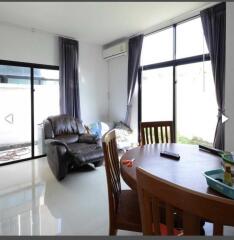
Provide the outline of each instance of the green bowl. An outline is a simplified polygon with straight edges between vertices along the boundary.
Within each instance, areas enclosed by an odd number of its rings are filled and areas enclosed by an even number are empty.
[[[217,169],[213,170],[204,172],[204,175],[206,179],[208,186],[210,187],[221,194],[228,197],[232,199],[234,199],[234,187],[226,185],[223,181],[224,177],[224,173],[223,169]]]
[[[233,154],[229,153],[225,152],[227,153],[221,153],[220,155],[225,162],[232,164],[234,164],[234,160],[232,155]]]

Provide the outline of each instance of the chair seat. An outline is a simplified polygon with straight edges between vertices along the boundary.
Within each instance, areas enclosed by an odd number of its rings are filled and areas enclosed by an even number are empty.
[[[122,190],[119,199],[119,203],[117,213],[116,225],[117,225],[119,229],[133,231],[142,232],[141,221],[140,211],[139,207],[138,198],[137,192],[130,190]]]

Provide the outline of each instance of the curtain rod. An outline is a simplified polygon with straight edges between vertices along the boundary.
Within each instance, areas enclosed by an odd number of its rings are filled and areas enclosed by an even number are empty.
[[[46,34],[52,35],[53,36],[62,37],[73,40],[78,40],[75,38],[71,37],[60,34],[54,33],[44,30],[36,28],[30,27],[28,27],[20,25],[17,24],[4,21],[0,21],[0,24],[3,25],[11,27],[14,27],[30,31],[31,32],[36,32]]]

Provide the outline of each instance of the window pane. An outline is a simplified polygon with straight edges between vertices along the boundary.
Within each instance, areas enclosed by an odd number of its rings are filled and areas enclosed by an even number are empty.
[[[3,65],[0,65],[0,94],[1,98],[0,105],[0,163],[23,159],[31,157],[31,101],[30,68],[24,67],[19,67]]]
[[[217,120],[217,105],[216,101],[214,84],[212,74],[211,65],[210,61],[203,64],[203,62],[199,63],[183,65],[176,68],[177,88],[177,141],[181,143],[189,143],[196,144],[200,143],[207,144],[212,144],[214,136]]]
[[[163,68],[152,70],[143,71],[142,76],[142,121],[154,121],[173,120],[173,67],[167,67],[167,68]]]
[[[145,37],[144,37],[142,49],[141,60],[141,65],[146,65],[165,61],[172,60],[173,58],[173,31],[172,27],[165,30],[159,31],[161,32],[154,33]]]
[[[42,124],[45,119],[49,116],[55,115],[59,114],[59,71],[57,70],[38,69],[34,69],[34,113],[35,127],[34,125],[35,132],[34,137],[35,135],[35,156],[44,154],[45,150],[42,139],[43,137],[43,128]]]
[[[189,57],[197,55],[200,55],[204,53],[208,53],[206,42],[204,37],[202,25],[200,17],[177,25],[176,30],[176,58],[182,58]]]

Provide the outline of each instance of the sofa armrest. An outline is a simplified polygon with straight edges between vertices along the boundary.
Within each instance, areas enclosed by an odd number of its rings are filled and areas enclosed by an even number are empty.
[[[65,148],[69,153],[70,151],[70,150],[68,146],[65,142],[57,140],[51,139],[47,139],[46,141],[45,139],[45,143],[48,147],[48,145],[57,146],[61,146],[65,147]]]
[[[66,175],[68,170],[68,166],[70,162],[70,156],[69,152],[70,152],[69,148],[66,143],[65,143],[61,141],[50,139],[49,139],[45,141],[47,150],[47,157],[48,163],[54,175],[59,181],[63,179]]]
[[[89,134],[83,134],[79,136],[79,138],[78,142],[80,143],[84,143],[97,144],[99,140],[99,137],[95,135]]]

